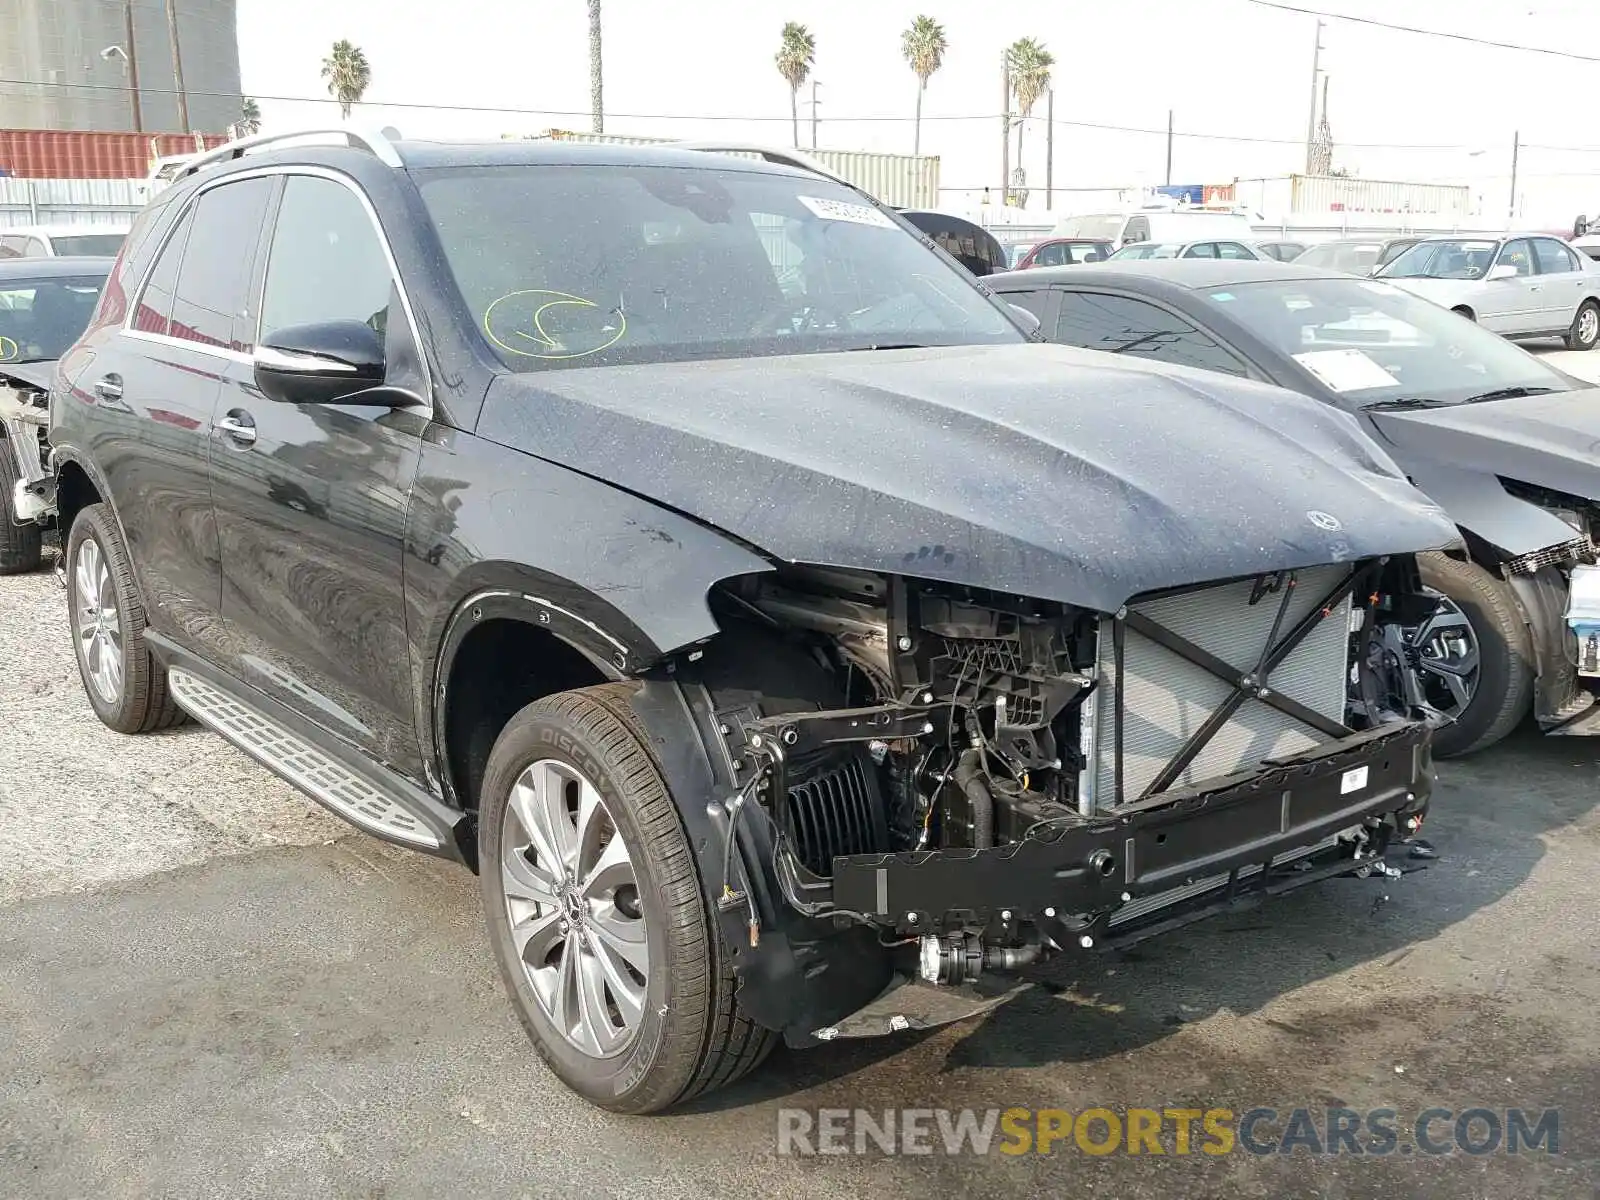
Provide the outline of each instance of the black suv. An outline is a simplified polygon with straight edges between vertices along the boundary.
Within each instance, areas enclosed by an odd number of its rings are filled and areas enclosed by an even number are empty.
[[[197,160],[138,220],[90,328],[55,376],[50,433],[73,632],[89,702],[109,727],[138,734],[193,716],[365,831],[478,869],[493,945],[520,1016],[552,1069],[597,1105],[650,1112],[740,1076],[781,1036],[794,1046],[935,1024],[982,1010],[990,973],[1171,928],[1244,896],[1382,866],[1383,848],[1419,825],[1431,787],[1430,740],[1373,649],[1387,626],[1428,611],[1411,552],[1449,543],[1454,530],[1343,417],[1285,391],[1033,343],[1014,313],[890,210],[808,166],[674,148],[423,144],[342,133],[240,142]]]

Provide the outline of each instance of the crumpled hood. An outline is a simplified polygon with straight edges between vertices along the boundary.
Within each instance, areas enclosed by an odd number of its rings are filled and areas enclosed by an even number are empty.
[[[704,521],[781,559],[935,579],[1111,611],[1135,594],[1164,587],[1447,545],[1458,535],[1439,509],[1413,488],[1349,416],[1291,392],[1210,373],[1137,364],[1062,346],[1036,344],[811,355],[660,365],[570,369],[500,377],[487,396],[476,434],[593,476]]]
[[[53,360],[33,362],[0,364],[0,379],[7,377],[44,390],[49,390],[58,363]]]
[[[1392,443],[1394,456],[1403,464],[1414,458],[1429,459],[1600,501],[1600,387],[1432,409],[1368,413],[1382,435]]]

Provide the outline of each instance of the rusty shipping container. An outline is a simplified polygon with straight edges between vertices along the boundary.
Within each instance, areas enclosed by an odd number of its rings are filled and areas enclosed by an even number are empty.
[[[875,152],[801,148],[798,152],[891,207],[919,209],[934,208],[939,204],[939,158],[935,156],[911,156]],[[674,139],[628,136],[550,129],[532,139],[605,144],[640,145],[670,144]]]
[[[221,135],[156,135],[110,132],[0,129],[0,175],[18,178],[51,179],[144,179],[156,157],[187,154],[221,145],[228,139]]]

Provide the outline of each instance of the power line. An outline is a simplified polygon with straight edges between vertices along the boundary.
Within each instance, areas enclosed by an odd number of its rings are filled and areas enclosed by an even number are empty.
[[[1530,46],[1477,37],[1448,31],[1415,27],[1369,18],[1348,15],[1285,3],[1280,0],[1246,0],[1246,2],[1262,7],[1310,16],[1419,35],[1441,38],[1493,48],[1543,55],[1590,63],[1600,63],[1600,57],[1546,47]]]
[[[588,110],[529,109],[501,106],[371,100],[358,102],[359,107],[563,118],[589,118]],[[607,113],[609,118],[662,121],[731,121],[755,123],[790,123],[790,116],[748,116],[729,114]],[[1170,132],[1173,138],[1267,145],[1301,146],[1302,139],[1177,130]],[[1059,127],[1167,138],[1168,129],[1058,118],[1052,122]],[[1430,152],[1464,152],[1470,148],[1460,144],[1359,143],[1339,141],[1338,148]],[[76,89],[126,93],[125,85],[0,78],[0,86]],[[915,121],[914,115],[888,115],[884,116],[837,116],[824,119],[830,123],[895,123]],[[333,97],[254,94],[252,98],[271,102],[337,104]],[[922,121],[998,121],[1000,113],[925,115]],[[1524,149],[1577,153],[1600,153],[1600,147],[1561,147],[1524,144]],[[234,93],[209,92],[189,89],[189,96],[228,99],[240,98]],[[140,87],[141,94],[169,96],[177,94],[171,89]],[[1247,0],[1252,3],[1268,3],[1268,0]],[[1029,118],[1043,124],[1044,118]]]

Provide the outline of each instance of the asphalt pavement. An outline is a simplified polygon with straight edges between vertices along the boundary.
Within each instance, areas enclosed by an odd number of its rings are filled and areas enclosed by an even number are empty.
[[[1600,743],[1521,734],[1466,763],[1445,764],[1427,831],[1441,856],[1398,879],[1341,879],[1114,954],[1061,957],[1035,973],[1025,994],[990,1016],[929,1034],[776,1055],[754,1078],[670,1116],[627,1119],[596,1112],[566,1093],[529,1049],[492,968],[473,881],[464,871],[357,836],[204,731],[192,727],[134,740],[105,732],[81,697],[59,584],[43,575],[0,580],[0,1172],[0,1197],[51,1200],[84,1197],[781,1197],[1076,1195],[1115,1197],[1596,1197],[1600,1174],[1600,959],[1594,932],[1600,889]],[[1426,1109],[1559,1110],[1559,1152],[1419,1153],[1261,1154],[1087,1153],[1069,1137],[1050,1155],[869,1153],[809,1156],[778,1153],[779,1109],[930,1109],[1309,1109],[1396,1110],[1401,1128]],[[1598,355],[1560,357],[1562,369],[1600,374]]]

